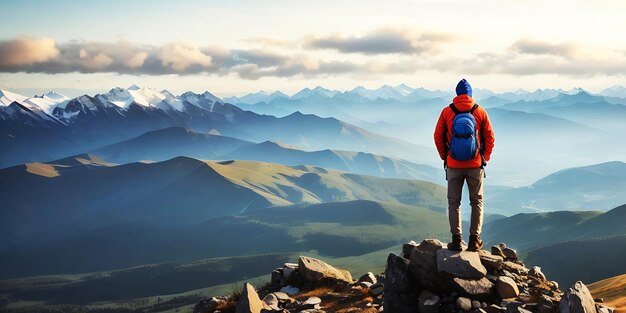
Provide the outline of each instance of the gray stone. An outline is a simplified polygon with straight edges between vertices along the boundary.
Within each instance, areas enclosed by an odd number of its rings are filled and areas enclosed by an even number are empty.
[[[418,311],[418,296],[413,293],[399,293],[385,290],[384,297],[384,313],[414,313]]]
[[[388,257],[385,271],[385,275],[384,288],[385,292],[389,291],[398,292],[404,292],[408,291],[410,286],[409,267],[409,260],[403,258],[392,253],[390,253]]]
[[[282,285],[283,283],[284,282],[282,269],[274,269],[271,274],[271,284],[274,285]]]
[[[588,289],[581,281],[577,281],[574,285],[567,290],[563,295],[560,302],[559,307],[561,313],[595,313],[596,309],[595,304],[591,295]]]
[[[490,253],[484,250],[480,250],[479,253],[480,260],[484,267],[488,269],[488,270],[495,271],[499,270],[502,268],[502,264],[504,260],[503,257],[496,255]]]
[[[290,302],[290,300],[293,300],[289,295],[283,292],[274,292],[273,294],[276,296],[279,301],[284,302]]]
[[[289,279],[292,274],[298,269],[298,264],[294,263],[284,263],[282,270],[283,274],[283,276],[285,279]]]
[[[368,272],[360,277],[358,280],[358,282],[368,282],[372,284],[376,284],[377,282],[377,280],[375,276],[372,272]]]
[[[266,310],[268,308],[274,310],[280,310],[279,305],[279,300],[277,296],[275,294],[271,293],[269,294],[267,294],[262,300],[266,307],[265,306]]]
[[[402,249],[402,256],[407,259],[410,258],[411,253],[414,247],[415,248],[418,244],[414,241],[410,241],[408,242],[403,244]]]
[[[517,285],[515,281],[509,277],[505,276],[499,276],[496,282],[496,289],[499,297],[503,299],[510,298],[516,298],[519,294],[519,290]]]
[[[534,266],[529,270],[528,274],[535,277],[540,279],[542,281],[546,281],[546,277],[544,273],[542,273],[541,268],[538,266]]]
[[[481,303],[479,301],[475,300],[473,300],[472,303],[472,308],[475,309],[481,308]]]
[[[494,255],[499,256],[503,258],[505,257],[504,253],[503,253],[502,249],[499,245],[495,245],[491,247],[491,253]]]
[[[461,293],[461,295],[477,299],[487,299],[491,298],[493,290],[494,285],[489,280],[484,277],[478,280],[471,280],[455,277],[452,281],[453,288]]]
[[[235,311],[237,313],[260,313],[264,307],[262,302],[260,299],[258,294],[252,285],[248,283],[245,283],[243,289],[242,293],[237,303]]]
[[[383,294],[384,290],[384,286],[380,285],[375,288],[370,288],[369,293],[371,295],[374,297],[376,297],[382,294]]]
[[[321,299],[318,297],[309,297],[309,298],[301,304],[305,305],[309,305],[313,306],[319,304],[321,304]]]
[[[524,274],[528,273],[528,269],[521,265],[514,262],[509,261],[505,261],[502,265],[502,268],[508,271],[518,274]]]
[[[421,292],[418,298],[418,309],[419,313],[439,313],[441,310],[441,301],[440,297],[426,290]]]
[[[428,252],[435,252],[440,249],[444,248],[444,244],[440,241],[436,239],[425,239],[418,245],[418,249],[421,251]]]
[[[505,247],[507,248],[502,249],[502,251],[504,255],[507,260],[517,260],[518,257],[517,254],[516,250],[513,249],[509,247]]]
[[[479,279],[485,277],[487,271],[480,261],[479,255],[477,252],[465,251],[458,252],[445,249],[439,249],[437,252],[437,268],[439,272],[444,272],[459,278],[472,279]]]
[[[471,300],[468,298],[463,297],[459,297],[456,301],[456,307],[464,311],[470,311],[472,308],[472,300]]]
[[[300,256],[298,264],[298,268],[301,276],[307,281],[316,283],[324,281],[326,282],[347,283],[352,283],[352,277],[349,271],[337,268],[334,267],[320,260],[308,257]]]
[[[369,282],[363,281],[358,284],[360,287],[368,289],[371,288],[372,284],[373,283]]]

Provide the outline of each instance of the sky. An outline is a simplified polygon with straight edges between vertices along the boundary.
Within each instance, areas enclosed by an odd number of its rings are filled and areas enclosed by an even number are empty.
[[[238,1],[63,1],[0,0],[0,88],[12,90],[57,90],[102,92],[116,86],[126,87],[135,84],[178,92],[208,90],[219,96],[241,95],[261,90],[280,90],[289,94],[306,87],[322,86],[345,91],[361,85],[368,88],[405,83],[410,86],[451,91],[460,78],[467,78],[474,87],[502,91],[522,89],[581,87],[594,92],[616,85],[623,85],[626,71],[626,42],[624,38],[626,2],[622,1],[467,1],[434,0],[430,1],[399,0],[393,1],[300,1],[296,0]]]

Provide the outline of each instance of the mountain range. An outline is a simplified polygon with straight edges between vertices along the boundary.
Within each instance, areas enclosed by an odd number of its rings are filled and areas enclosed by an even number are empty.
[[[423,147],[390,137],[379,135],[333,118],[322,118],[297,112],[281,118],[244,111],[233,105],[224,103],[209,92],[198,94],[187,92],[175,97],[166,90],[160,91],[151,88],[132,86],[127,89],[115,88],[108,93],[91,96],[85,95],[73,99],[60,101],[57,105],[42,107],[29,104],[22,97],[3,91],[3,104],[0,108],[0,139],[1,167],[35,161],[47,161],[79,153],[131,138],[146,132],[174,126],[185,127],[199,132],[221,134],[255,142],[274,140],[307,149],[325,149],[329,148],[377,153],[419,160],[432,160],[431,151]]]

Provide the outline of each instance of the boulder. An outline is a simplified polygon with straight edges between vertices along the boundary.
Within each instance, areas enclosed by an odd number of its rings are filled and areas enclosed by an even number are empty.
[[[414,313],[418,311],[418,296],[414,293],[400,293],[389,291],[385,291],[384,296],[384,313]]]
[[[240,296],[236,306],[235,313],[260,313],[264,307],[262,302],[260,299],[258,294],[252,285],[248,283],[245,283],[243,289],[242,293]]]
[[[463,297],[459,297],[456,301],[456,307],[464,311],[470,311],[472,308],[472,300],[468,298]]]
[[[382,285],[373,285],[370,289],[369,294],[374,297],[376,297],[382,294],[383,294],[384,290],[384,286]]]
[[[489,270],[492,271],[496,271],[501,269],[504,258],[500,256],[492,254],[484,250],[480,250],[479,253],[480,260],[483,266]]]
[[[404,292],[408,291],[410,287],[409,266],[409,260],[396,255],[394,253],[390,253],[387,259],[387,265],[386,263],[385,273],[384,288],[385,292],[389,291],[398,292]]]
[[[270,283],[273,285],[282,285],[284,281],[282,269],[278,268],[280,269],[274,269],[271,274],[271,279]]]
[[[269,294],[267,294],[262,300],[262,301],[264,304],[266,309],[276,310],[280,310],[279,304],[279,300],[277,296],[275,294],[271,293]]]
[[[547,280],[545,274],[543,273],[542,272],[540,267],[538,266],[534,266],[529,270],[528,274],[535,277],[540,279],[541,281],[545,281]]]
[[[426,290],[421,292],[418,298],[418,309],[419,313],[439,313],[441,310],[441,301],[440,297]]]
[[[359,282],[358,285],[359,286],[363,288],[369,289],[370,287],[371,289],[372,283],[370,282],[362,281],[364,282]]]
[[[418,244],[414,241],[410,241],[402,245],[402,257],[409,259],[412,251],[417,245]]]
[[[595,313],[596,311],[595,302],[594,304],[593,298],[588,289],[581,281],[577,281],[574,285],[567,290],[563,295],[560,302],[559,307],[561,313]]]
[[[506,247],[502,249],[502,251],[506,259],[509,260],[515,261],[518,258],[516,250],[513,249],[509,247]]]
[[[454,277],[452,280],[452,285],[454,289],[458,291],[461,295],[472,298],[477,299],[491,299],[494,285],[488,279],[484,277],[478,280],[462,279],[463,278]]]
[[[372,284],[376,284],[377,280],[375,276],[372,272],[368,272],[360,277],[358,280],[358,282],[368,282]]]
[[[480,306],[482,306],[480,302],[476,300],[473,300],[472,303],[472,308],[474,309],[478,309],[482,307]]]
[[[292,263],[284,263],[282,270],[283,277],[286,279],[289,279],[292,273],[293,274],[298,268],[298,264]]]
[[[514,298],[519,295],[519,291],[518,287],[516,283],[512,278],[504,276],[499,276],[496,282],[496,289],[499,297],[503,299],[510,298]]]
[[[436,239],[425,239],[419,244],[417,248],[422,251],[435,252],[440,249],[443,249],[446,245],[440,241]]]
[[[194,308],[194,309],[193,313],[197,313],[214,312],[220,304],[226,303],[227,299],[224,297],[213,297],[208,299],[200,301]]]
[[[482,264],[478,252],[462,251],[461,252],[444,249],[439,249],[437,252],[437,268],[439,272],[444,272],[456,277],[467,279],[479,279],[485,277],[487,270]]]
[[[528,273],[528,269],[524,267],[524,266],[514,262],[508,261],[506,261],[502,263],[502,268],[508,271],[518,274],[524,274]]]
[[[499,256],[503,258],[505,258],[505,256],[502,250],[501,246],[497,245],[495,245],[491,247],[491,253],[494,255]]]
[[[320,260],[304,256],[299,257],[298,268],[301,276],[307,281],[315,283],[326,281],[324,282],[347,283],[352,283],[352,277],[349,271],[336,268]]]

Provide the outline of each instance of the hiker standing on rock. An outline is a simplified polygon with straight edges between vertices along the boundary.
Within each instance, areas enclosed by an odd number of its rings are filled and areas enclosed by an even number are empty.
[[[494,133],[487,112],[472,99],[472,86],[463,78],[456,86],[456,96],[451,104],[442,110],[434,132],[434,140],[439,154],[444,163],[448,185],[448,214],[452,238],[452,242],[448,244],[448,249],[460,251],[464,249],[465,243],[462,239],[460,206],[463,186],[466,180],[468,185],[471,209],[471,220],[468,250],[477,251],[484,245],[480,238],[483,216],[483,187],[484,167],[490,159],[495,140]]]

